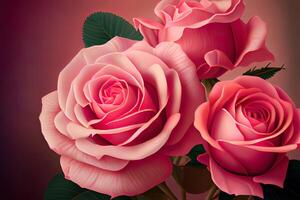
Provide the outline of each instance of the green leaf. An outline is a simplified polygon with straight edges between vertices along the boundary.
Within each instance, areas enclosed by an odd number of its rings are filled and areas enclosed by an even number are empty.
[[[263,185],[264,197],[265,200],[279,200],[283,199],[294,200],[299,200],[300,198],[300,161],[296,160],[290,160],[288,169],[286,177],[284,184],[284,188],[283,189],[273,185]]]
[[[153,200],[157,199],[162,200],[169,200],[168,196],[157,187],[155,187],[142,194],[138,196],[137,197],[138,200]]]
[[[121,17],[118,16],[111,13],[101,12],[96,12],[87,17],[84,23],[83,28],[83,38],[86,48],[95,45],[100,45],[105,43],[116,36],[118,36],[134,40],[142,40],[143,38],[139,31],[135,30],[135,29],[131,24]]]
[[[221,191],[219,195],[219,196],[218,200],[254,200],[254,197],[251,197],[244,195],[237,196],[228,194],[222,191]]]
[[[269,63],[268,65],[259,69],[254,68],[249,70],[242,75],[255,76],[257,76],[264,79],[268,79],[272,77],[278,72],[284,69],[284,65],[280,67],[270,67],[271,64]]]
[[[199,144],[201,145],[198,145],[194,146],[188,154],[187,156],[190,157],[191,161],[190,160],[189,165],[200,166],[202,166],[202,164],[197,161],[197,156],[201,154],[205,153],[205,149],[204,149],[203,145]]]
[[[235,195],[231,195],[226,193],[222,191],[221,191],[219,195],[219,198],[217,199],[222,200],[233,200],[235,197]]]
[[[206,89],[207,93],[209,93],[212,89],[214,85],[218,82],[220,81],[216,78],[210,78],[212,79],[208,79],[202,80],[202,82]]]
[[[110,196],[108,195],[102,194],[82,188],[80,187],[76,184],[64,178],[64,174],[60,173],[54,177],[48,184],[48,186],[44,195],[44,199],[47,200],[110,200]],[[130,200],[130,198],[128,197],[118,197],[113,200]]]

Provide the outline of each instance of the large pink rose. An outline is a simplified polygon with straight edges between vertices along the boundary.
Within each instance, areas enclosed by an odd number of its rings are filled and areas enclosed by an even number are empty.
[[[263,193],[260,184],[272,184],[282,187],[285,177],[288,164],[288,160],[286,153],[296,149],[300,142],[300,112],[283,90],[258,77],[246,76],[242,76],[230,81],[223,81],[216,84],[209,95],[208,101],[199,106],[195,114],[195,120],[194,124],[205,141],[204,145],[207,153],[198,157],[199,161],[207,165],[212,175],[212,179],[219,188],[227,193],[239,195],[252,195],[263,197]]]
[[[134,19],[134,24],[141,32],[146,40],[153,46],[163,41],[174,41],[180,45],[197,67],[197,73],[201,79],[216,77],[220,76],[225,72],[239,66],[247,66],[252,63],[268,60],[273,60],[273,55],[269,52],[265,46],[265,40],[267,33],[267,29],[265,23],[258,17],[253,17],[246,25],[240,18],[244,9],[244,5],[242,0],[215,0],[211,1],[207,0],[173,0],[163,0],[155,7],[155,14],[161,19],[160,22],[142,18]]]
[[[116,37],[104,45],[87,48],[80,51],[75,57],[61,72],[58,79],[58,89],[42,98],[42,111],[40,117],[43,134],[50,147],[61,156],[61,166],[66,177],[81,186],[98,192],[108,194],[114,197],[122,195],[132,196],[144,192],[165,180],[170,174],[172,170],[170,156],[182,155],[187,153],[201,138],[193,126],[194,111],[204,99],[204,89],[198,80],[194,65],[176,43],[163,43],[153,48],[145,42],[138,42]]]

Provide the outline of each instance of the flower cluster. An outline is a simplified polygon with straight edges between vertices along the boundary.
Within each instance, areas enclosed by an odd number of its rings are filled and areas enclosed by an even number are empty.
[[[134,18],[134,24],[144,37],[142,42],[116,36],[104,44],[82,49],[59,74],[57,90],[42,98],[42,111],[40,117],[42,132],[50,148],[61,156],[60,163],[65,177],[84,188],[115,197],[124,195],[133,196],[144,193],[164,181],[172,174],[173,166],[172,158],[186,155],[196,145],[202,144],[206,152],[198,156],[198,161],[207,166],[215,185],[221,190],[229,194],[263,196],[262,184],[269,184],[283,187],[289,163],[287,153],[297,149],[300,143],[300,111],[282,89],[257,76],[240,76],[233,80],[218,81],[216,78],[235,68],[249,65],[255,62],[274,60],[274,56],[266,47],[265,42],[267,31],[266,24],[258,17],[253,17],[246,23],[241,20],[245,6],[243,0],[200,0],[162,0],[154,10],[160,21],[142,18]],[[217,82],[210,92],[200,81],[214,78]]]

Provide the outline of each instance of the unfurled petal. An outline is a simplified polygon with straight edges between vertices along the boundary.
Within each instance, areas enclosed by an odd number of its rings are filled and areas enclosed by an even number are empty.
[[[209,163],[210,163],[209,167],[212,175],[212,178],[215,184],[223,191],[229,194],[242,195],[248,195],[257,196],[263,198],[263,192],[262,188],[259,183],[254,182],[251,177],[244,176],[231,173],[230,172],[225,170],[221,167],[212,159],[211,158]]]
[[[168,157],[156,156],[145,159],[141,161],[134,161],[129,163],[125,168],[121,170],[116,172],[108,171],[93,167],[93,166],[76,161],[67,157],[61,156],[61,165],[66,178],[71,180],[79,185],[79,186],[93,190],[97,192],[107,194],[111,196],[112,198],[123,195],[129,196],[133,196],[144,193],[148,190],[164,181],[171,174],[172,170],[172,165]]]

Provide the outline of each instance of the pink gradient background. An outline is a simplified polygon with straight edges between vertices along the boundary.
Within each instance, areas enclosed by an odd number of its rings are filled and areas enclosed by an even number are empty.
[[[1,85],[1,144],[0,148],[1,156],[1,199],[42,199],[43,193],[49,180],[60,170],[59,157],[49,149],[41,134],[38,118],[41,107],[40,99],[44,95],[56,89],[56,84],[58,73],[83,46],[81,33],[82,25],[86,17],[93,12],[98,11],[113,12],[124,17],[131,22],[132,17],[154,17],[152,11],[158,0],[61,0],[42,0],[13,1],[3,0],[0,3],[0,27]],[[300,83],[298,61],[298,52],[300,52],[300,25],[299,21],[300,15],[300,0],[245,0],[247,7],[245,19],[253,15],[258,15],[268,23],[269,29],[268,46],[274,53],[276,57],[275,64],[280,65],[285,64],[288,68],[270,81],[283,87],[300,107]],[[229,78],[242,72],[247,69],[240,69],[224,76],[224,78]],[[9,194],[11,196],[3,198]]]

